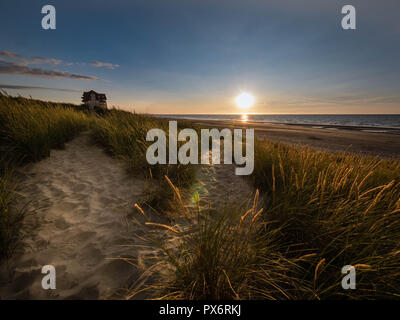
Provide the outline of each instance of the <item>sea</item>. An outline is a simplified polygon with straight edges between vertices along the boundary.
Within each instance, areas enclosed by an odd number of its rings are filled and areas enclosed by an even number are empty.
[[[157,115],[155,116],[178,119],[205,120],[233,120],[254,122],[267,123],[295,124],[317,126],[334,126],[355,127],[371,128],[371,130],[378,129],[375,131],[386,131],[383,129],[400,129],[400,114],[384,114],[375,115],[371,114],[365,115],[360,114],[348,115],[350,114],[342,115],[291,115],[287,114],[283,115],[253,114],[167,114]]]

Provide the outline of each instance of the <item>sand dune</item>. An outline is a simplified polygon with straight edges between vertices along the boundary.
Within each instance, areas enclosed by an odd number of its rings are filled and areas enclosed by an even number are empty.
[[[29,203],[29,209],[34,211],[25,220],[24,231],[26,235],[23,252],[15,254],[9,262],[0,265],[0,299],[94,299],[111,297],[118,288],[123,288],[135,282],[143,271],[115,257],[126,257],[140,260],[148,256],[157,255],[156,251],[125,245],[130,244],[138,244],[139,240],[133,236],[144,231],[138,229],[138,225],[129,223],[126,215],[133,214],[136,219],[143,219],[132,205],[146,198],[147,182],[137,177],[133,178],[128,176],[122,163],[106,155],[102,149],[94,145],[87,132],[67,144],[65,150],[53,150],[49,158],[28,166],[20,171],[21,181],[19,189],[20,203]],[[243,178],[234,174],[235,165],[200,165],[196,181],[188,192],[193,194],[198,191],[202,205],[208,206],[211,201],[213,209],[235,201],[244,202],[253,190]],[[43,290],[41,284],[42,278],[41,269],[43,265],[53,265],[56,270],[56,290]]]
[[[21,202],[30,202],[30,209],[34,209],[35,213],[27,217],[25,229],[27,236],[25,240],[25,252],[14,256],[12,260],[2,266],[0,292],[2,298],[54,299],[61,298],[95,299],[108,296],[115,289],[126,285],[137,277],[135,269],[127,263],[120,260],[108,260],[119,256],[134,257],[137,253],[133,247],[123,247],[122,244],[132,243],[134,230],[127,223],[127,213],[131,211],[137,215],[132,205],[144,197],[145,181],[128,177],[121,163],[105,154],[100,148],[93,145],[87,133],[68,143],[65,150],[53,150],[49,158],[45,159],[22,170],[23,179],[20,188]],[[53,265],[56,269],[56,290],[44,290],[41,286],[42,275],[41,271],[42,265]]]

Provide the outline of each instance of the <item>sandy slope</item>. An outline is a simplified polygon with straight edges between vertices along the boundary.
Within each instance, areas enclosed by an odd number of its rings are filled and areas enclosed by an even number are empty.
[[[65,150],[53,150],[50,157],[28,167],[23,170],[23,178],[20,190],[22,201],[31,201],[30,208],[37,211],[27,219],[25,228],[28,234],[26,241],[28,247],[24,254],[16,255],[9,263],[8,272],[4,263],[0,271],[0,298],[79,298],[94,299],[104,297],[111,293],[110,289],[122,287],[137,277],[137,273],[133,267],[123,261],[106,259],[121,256],[134,257],[137,253],[133,247],[124,247],[119,245],[132,243],[132,226],[128,227],[126,219],[128,212],[139,213],[132,208],[133,203],[140,200],[144,195],[145,181],[129,178],[126,174],[122,164],[108,156],[99,148],[93,145],[87,133],[68,143]],[[56,290],[43,290],[41,286],[42,275],[41,271],[42,265],[52,264],[56,269]]]
[[[89,299],[108,298],[116,289],[125,287],[135,282],[143,270],[135,267],[121,260],[108,258],[129,257],[140,261],[144,258],[156,254],[155,249],[125,245],[143,244],[133,234],[142,233],[137,224],[128,223],[127,213],[133,214],[135,219],[143,220],[138,211],[133,208],[133,204],[145,198],[148,186],[144,180],[127,176],[123,164],[108,156],[98,147],[93,144],[88,134],[83,134],[66,145],[65,150],[52,150],[50,157],[21,170],[21,203],[29,202],[29,209],[35,211],[26,218],[24,232],[28,235],[24,241],[25,252],[15,255],[7,264],[0,265],[0,298],[43,299]],[[193,194],[198,191],[202,205],[208,206],[210,201],[213,208],[222,208],[225,204],[242,203],[250,196],[252,189],[244,179],[234,173],[235,165],[224,165],[199,165],[197,173],[197,180],[189,191]],[[56,267],[56,290],[43,290],[41,284],[42,278],[41,267],[48,264]],[[136,298],[146,298],[142,295]]]

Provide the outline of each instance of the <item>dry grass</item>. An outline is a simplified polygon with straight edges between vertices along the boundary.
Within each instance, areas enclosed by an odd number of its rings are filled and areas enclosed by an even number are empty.
[[[81,112],[74,110],[72,105],[46,102],[18,97],[11,97],[0,94],[0,148],[1,152],[0,159],[0,258],[9,257],[18,245],[18,240],[20,236],[22,223],[25,213],[25,209],[18,209],[13,205],[16,197],[15,190],[16,186],[13,177],[15,168],[27,162],[39,160],[44,157],[49,155],[51,148],[62,148],[64,143],[75,135],[89,126],[90,122],[88,116]]]
[[[315,151],[309,148],[287,146],[279,143],[257,142],[255,154],[255,171],[252,178],[255,185],[264,193],[265,221],[277,221],[273,224],[281,228],[282,242],[288,244],[284,248],[286,256],[291,258],[310,253],[316,253],[315,259],[302,266],[307,270],[303,275],[303,281],[312,284],[312,295],[304,298],[397,298],[400,291],[400,256],[396,254],[400,246],[400,163],[397,159],[387,160],[350,154],[337,154]],[[363,269],[357,270],[357,290],[343,290],[340,285],[342,276],[341,269],[344,265],[362,265],[372,266],[369,270]]]
[[[74,110],[71,105],[54,103],[22,98],[17,98],[0,95],[0,147],[11,156],[13,162],[20,161],[26,162],[39,160],[44,157],[49,155],[51,148],[62,148],[64,143],[69,140],[75,135],[89,126],[89,117],[82,112]]]
[[[279,244],[279,228],[265,232],[265,223],[261,218],[262,208],[259,207],[257,191],[253,201],[240,204],[233,204],[217,215],[210,214],[211,209],[187,207],[180,208],[184,213],[174,226],[146,221],[143,226],[151,227],[148,234],[145,238],[150,248],[157,248],[161,251],[158,256],[141,262],[143,272],[153,280],[152,285],[144,282],[127,293],[126,298],[134,298],[145,291],[149,297],[157,299],[280,299],[299,297],[303,289],[298,281],[302,269],[297,262],[307,260],[307,256],[294,262],[289,260],[276,249]],[[165,231],[155,233],[153,228]],[[171,185],[172,189],[177,190],[176,186]]]
[[[150,195],[148,204],[162,210],[170,207],[173,202],[169,200],[173,194],[163,176],[167,174],[176,185],[180,187],[189,186],[194,176],[193,167],[178,165],[161,165],[149,166],[145,156],[147,147],[151,143],[146,141],[147,131],[153,128],[160,128],[168,132],[168,122],[143,115],[134,114],[118,110],[110,110],[102,112],[102,116],[85,112],[83,107],[70,104],[55,103],[17,97],[12,97],[0,94],[0,210],[0,256],[9,255],[9,251],[16,245],[23,216],[22,211],[18,211],[13,204],[15,198],[13,180],[13,173],[15,168],[26,163],[39,160],[49,155],[52,148],[63,148],[65,142],[71,139],[83,130],[92,130],[94,138],[113,156],[124,159],[132,172],[145,174],[157,187]]]
[[[0,255],[7,256],[16,244],[23,214],[12,209],[13,196],[12,171],[15,166],[27,161],[36,161],[49,154],[51,148],[62,147],[66,141],[82,130],[91,127],[97,140],[113,155],[125,159],[132,171],[141,171],[159,186],[148,204],[161,210],[166,207],[173,208],[182,215],[171,225],[151,221],[139,203],[136,207],[147,222],[142,227],[151,230],[150,245],[158,247],[161,253],[156,260],[144,262],[145,272],[152,274],[156,281],[145,288],[136,288],[127,295],[131,299],[137,292],[145,290],[154,298],[183,299],[373,299],[400,298],[400,164],[398,159],[386,160],[342,153],[336,154],[269,142],[255,142],[255,170],[249,181],[259,190],[251,201],[232,204],[216,214],[213,210],[185,206],[180,190],[191,183],[194,177],[193,167],[177,165],[149,166],[144,158],[148,143],[145,139],[148,129],[160,128],[167,132],[167,122],[149,117],[116,110],[105,113],[103,117],[90,116],[67,105],[47,103],[29,99],[0,96],[0,146],[2,154],[0,173]],[[357,290],[341,289],[341,268],[346,265],[356,266]]]
[[[187,213],[172,226],[178,233],[166,231],[148,239],[149,245],[160,249],[162,253],[156,260],[149,261],[144,269],[158,280],[145,289],[152,298],[175,299],[386,299],[400,298],[400,165],[398,160],[386,160],[347,154],[337,154],[267,142],[257,142],[255,153],[255,170],[250,179],[259,190],[250,204],[232,204],[217,214],[198,208],[184,208]],[[356,270],[356,290],[344,290],[341,286],[342,275],[341,270],[344,265],[353,265]],[[135,297],[136,287],[127,297]]]
[[[127,162],[130,172],[143,174],[157,186],[149,196],[147,204],[160,210],[175,207],[174,201],[170,201],[174,194],[173,190],[168,187],[168,182],[163,178],[166,174],[174,184],[181,188],[185,188],[191,185],[195,176],[194,167],[190,165],[173,164],[162,165],[158,164],[154,165],[149,165],[146,159],[146,150],[153,142],[146,141],[146,134],[150,129],[157,128],[164,130],[168,138],[168,121],[144,115],[136,114],[119,110],[112,110],[103,117],[97,120],[94,129],[94,135],[97,141],[112,155],[120,158]]]

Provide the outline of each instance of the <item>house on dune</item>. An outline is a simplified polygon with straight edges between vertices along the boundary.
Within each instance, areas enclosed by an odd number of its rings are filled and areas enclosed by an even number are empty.
[[[93,90],[89,90],[91,91],[85,92],[83,93],[82,97],[82,101],[88,108],[88,109],[93,111],[96,107],[104,109],[107,109],[107,99],[105,94],[103,93],[98,93]]]

